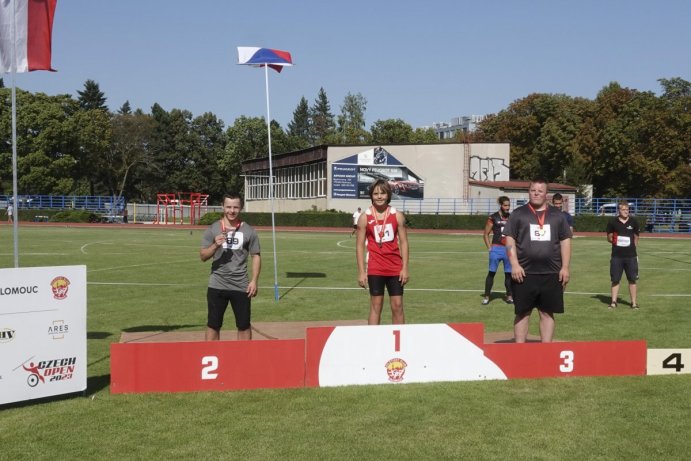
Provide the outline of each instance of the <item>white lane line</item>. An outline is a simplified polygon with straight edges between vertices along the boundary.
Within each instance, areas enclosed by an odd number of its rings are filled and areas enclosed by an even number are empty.
[[[98,269],[88,269],[88,273],[102,272],[104,271],[117,270],[131,268],[143,267],[148,266],[168,264],[183,263],[189,263],[191,259],[187,258],[189,259],[174,261],[160,261],[149,263],[121,266],[117,266]]]
[[[199,286],[199,284],[169,283],[153,283],[131,282],[88,282],[89,285],[139,286]],[[294,287],[286,285],[278,288],[286,289],[290,289],[324,291],[330,290],[335,291],[363,291],[364,289],[360,287],[327,287],[305,286],[296,286]],[[481,293],[482,290],[474,289],[454,289],[432,288],[407,288],[406,286],[405,291],[428,292],[446,292],[469,293]],[[645,294],[642,296],[659,297],[691,297],[691,294],[666,294]],[[574,292],[566,291],[564,294],[589,296],[600,295],[608,295],[611,293],[583,292]],[[259,289],[273,289],[273,286],[260,286]]]

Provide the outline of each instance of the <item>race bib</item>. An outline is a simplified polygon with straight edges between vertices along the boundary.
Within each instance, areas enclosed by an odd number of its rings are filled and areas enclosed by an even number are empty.
[[[530,224],[530,237],[531,241],[551,241],[551,234],[550,225],[548,224],[543,225],[542,228],[537,224]]]
[[[629,247],[631,243],[630,238],[631,237],[618,235],[617,238],[616,242],[616,246],[621,247]]]
[[[226,235],[226,245],[224,245],[224,249],[225,248],[233,250],[238,250],[242,249],[244,241],[244,234],[238,231],[234,233],[230,233]]]
[[[380,225],[374,225],[374,235],[376,243],[383,243],[390,242],[394,240],[394,234],[393,227],[390,223],[386,223],[384,227],[384,231],[383,235],[381,234],[382,226]]]

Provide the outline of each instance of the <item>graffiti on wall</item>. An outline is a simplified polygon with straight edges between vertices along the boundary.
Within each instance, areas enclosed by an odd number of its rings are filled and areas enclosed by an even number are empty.
[[[469,178],[474,180],[483,181],[509,181],[509,167],[502,158],[482,157],[475,155],[470,157],[470,163]]]

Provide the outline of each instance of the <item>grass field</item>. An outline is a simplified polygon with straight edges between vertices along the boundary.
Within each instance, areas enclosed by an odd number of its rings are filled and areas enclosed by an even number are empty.
[[[202,229],[35,227],[20,228],[20,263],[21,267],[84,264],[88,267],[88,388],[86,396],[0,406],[0,459],[530,459],[545,460],[688,459],[691,424],[691,375],[650,377],[549,379],[355,387],[176,394],[113,395],[109,394],[109,346],[123,331],[172,330],[203,330],[206,316],[205,289],[210,265],[199,262],[198,251]],[[691,240],[642,238],[640,249],[639,311],[631,311],[625,302],[615,311],[607,311],[609,246],[603,236],[575,238],[571,282],[565,295],[566,313],[557,317],[556,338],[570,340],[646,339],[650,348],[690,348],[691,338],[688,317],[691,304]],[[271,233],[261,232],[264,263],[259,296],[253,303],[254,321],[366,319],[369,294],[357,287],[354,246],[349,230],[338,233],[277,232],[280,302],[274,301]],[[488,307],[479,305],[488,263],[480,235],[411,234],[411,281],[404,294],[407,323],[483,322],[487,331],[510,331],[514,311],[499,298],[503,275],[495,278],[496,297]],[[0,225],[0,267],[13,267],[11,227]],[[628,300],[626,282],[622,283],[621,298]],[[537,318],[532,319],[531,334],[537,334]],[[391,322],[385,308],[384,323]]]

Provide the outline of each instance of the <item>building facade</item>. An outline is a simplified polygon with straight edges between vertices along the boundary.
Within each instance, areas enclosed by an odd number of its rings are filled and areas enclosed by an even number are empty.
[[[368,186],[378,179],[386,179],[394,191],[394,200],[409,204],[410,209],[422,209],[424,205],[442,200],[472,200],[471,185],[472,181],[509,181],[509,143],[441,143],[437,144],[412,144],[373,146],[321,146],[274,156],[272,162],[274,190],[274,212],[294,212],[308,210],[334,210],[347,212],[369,203]],[[268,157],[243,162],[243,172],[245,183],[246,210],[253,212],[270,211]]]

